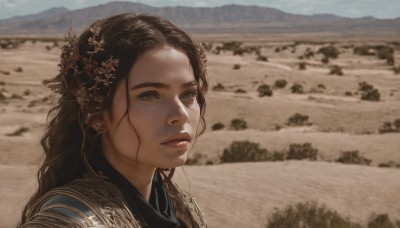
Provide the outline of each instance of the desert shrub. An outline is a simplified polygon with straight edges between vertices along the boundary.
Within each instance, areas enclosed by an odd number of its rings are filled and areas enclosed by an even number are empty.
[[[241,48],[242,43],[243,44],[242,42],[234,41],[231,41],[227,42],[223,42],[222,45],[222,49],[227,50],[235,51],[233,50],[237,49]]]
[[[7,99],[6,98],[6,97],[2,91],[0,91],[0,101]]]
[[[257,92],[259,93],[259,97],[270,96],[274,95],[273,94],[273,92],[270,85],[266,84],[263,84],[258,87]]]
[[[213,47],[213,43],[212,42],[206,43],[208,42],[203,42],[205,43],[201,43],[202,47],[207,51],[211,51]]]
[[[236,118],[236,119],[231,120],[231,125],[230,125],[232,129],[237,130],[243,130],[247,128],[247,123],[244,119],[240,119]]]
[[[275,87],[278,88],[283,88],[287,85],[287,81],[284,79],[279,79],[281,80],[276,80],[274,84]]]
[[[220,91],[224,89],[225,89],[224,85],[220,83],[217,83],[217,85],[213,86],[212,90],[215,91]]]
[[[23,94],[25,96],[29,96],[31,94],[31,90],[29,89],[28,89],[24,91]]]
[[[224,128],[225,127],[224,124],[220,123],[216,123],[212,126],[212,130],[219,130]]]
[[[270,155],[269,156],[268,160],[271,161],[284,161],[286,158],[286,153],[281,151],[275,151]]]
[[[318,85],[317,83],[317,88],[322,89],[326,89],[326,86],[324,84],[320,83]]]
[[[370,228],[396,228],[395,226],[390,219],[388,214],[379,214],[372,217],[371,218],[368,223],[367,227]]]
[[[370,84],[364,81],[360,83],[359,84],[359,89],[357,90],[362,91],[366,91],[374,89],[374,87]]]
[[[342,68],[340,66],[336,65],[332,65],[330,69],[330,73],[328,74],[333,75],[337,75],[341,76],[343,75]]]
[[[23,97],[21,95],[17,94],[12,93],[14,94],[11,95],[11,99],[23,99]]]
[[[239,88],[235,90],[235,93],[247,93],[247,91],[240,88]]]
[[[287,121],[287,125],[292,126],[307,126],[312,124],[309,121],[309,116],[307,115],[303,115],[299,113],[295,113],[293,116],[289,117]]]
[[[19,73],[23,71],[23,68],[21,67],[17,67],[17,68],[13,70],[18,73]]]
[[[29,128],[25,127],[21,127],[12,133],[9,133],[5,135],[7,136],[20,136],[24,133],[29,131]]]
[[[391,160],[387,162],[385,162],[379,163],[378,167],[387,168],[395,167],[400,168],[400,163],[397,163]]]
[[[293,84],[291,88],[293,94],[294,93],[300,94],[304,93],[304,90],[302,85],[297,83]]]
[[[304,52],[303,57],[308,59],[315,56],[314,50],[313,52],[311,49],[312,48],[307,48]]]
[[[268,219],[267,223],[266,228],[329,228],[360,228],[363,227],[359,224],[351,222],[348,218],[344,218],[335,211],[327,209],[325,205],[320,205],[316,202],[303,202],[288,206],[284,209],[278,210],[273,213]]]
[[[392,69],[395,74],[400,74],[400,65],[396,67],[392,67],[394,68]]]
[[[379,101],[380,99],[380,92],[371,85],[364,81],[364,82],[359,83],[359,89],[357,90],[361,91],[361,98],[362,100],[375,101]]]
[[[5,84],[5,82],[4,81],[0,81],[0,86],[4,86]]]
[[[379,46],[375,48],[377,49],[377,50],[376,54],[379,59],[387,59],[389,57],[393,56],[394,50],[393,48],[386,46]]]
[[[386,123],[385,121],[379,129],[379,133],[388,133],[395,132],[395,128],[393,126],[391,122],[386,121]]]
[[[373,89],[366,92],[363,92],[361,96],[362,101],[363,100],[374,101],[379,101],[380,99],[380,93],[377,89]]]
[[[346,164],[353,164],[368,165],[372,162],[371,160],[360,155],[358,150],[354,150],[352,151],[343,151],[340,157],[335,160],[337,162],[343,163]]]
[[[277,53],[281,52],[281,48],[277,47],[276,47],[274,51]]]
[[[258,56],[257,56],[256,60],[259,61],[263,61],[267,62],[268,60],[268,58],[266,56],[260,55]]]
[[[52,82],[52,79],[44,79],[42,82],[43,85],[47,85]]]
[[[396,130],[399,131],[400,131],[400,118],[396,119],[393,121],[393,124]]]
[[[268,156],[268,152],[265,148],[260,148],[258,143],[254,143],[246,140],[247,141],[233,141],[228,148],[225,148],[221,157],[220,158],[220,163],[242,162],[263,161],[267,160]]]
[[[200,165],[201,163],[201,161],[203,157],[203,155],[198,153],[193,154],[191,157],[188,157],[185,164],[188,165]]]
[[[238,49],[233,50],[233,55],[238,55],[242,56],[245,52],[246,51],[242,48],[238,48]]]
[[[367,45],[362,45],[364,46],[359,46],[354,48],[353,51],[353,53],[359,55],[368,56],[375,55],[375,52],[372,51],[371,47]]]
[[[6,75],[10,75],[10,72],[9,71],[1,70],[0,69],[0,73]]]
[[[321,60],[322,63],[324,64],[328,64],[330,62],[328,57],[324,56]]]
[[[322,47],[318,50],[318,54],[319,53],[323,54],[326,58],[331,58],[336,59],[340,53],[340,51],[334,46],[330,45],[328,46]]]
[[[345,96],[352,96],[353,95],[351,91],[346,91],[345,94]]]
[[[241,68],[241,65],[239,64],[234,64],[233,67],[234,70],[237,70]]]
[[[286,159],[289,160],[301,160],[306,159],[311,160],[315,160],[317,159],[318,149],[315,148],[309,143],[300,144],[294,143],[289,145],[289,150],[288,150]]]
[[[300,62],[298,65],[299,69],[301,70],[305,70],[306,68],[306,63],[304,62]]]
[[[395,119],[393,122],[385,121],[379,129],[379,133],[385,133],[400,132],[400,119]]]

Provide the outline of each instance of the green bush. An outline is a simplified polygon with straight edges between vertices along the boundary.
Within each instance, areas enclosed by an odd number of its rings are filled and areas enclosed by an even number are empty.
[[[293,84],[291,88],[293,94],[294,93],[300,94],[304,93],[304,90],[302,85],[297,83]]]
[[[309,116],[307,115],[303,115],[299,113],[295,113],[294,115],[288,118],[287,123],[288,126],[308,126],[312,124],[309,121]]]
[[[247,122],[243,119],[233,119],[231,122],[231,128],[235,130],[243,130],[247,128]]]
[[[315,160],[317,159],[318,149],[314,148],[310,143],[307,143],[301,144],[294,143],[289,145],[289,149],[287,153],[287,160],[301,160],[306,159],[311,160]]]
[[[323,47],[322,47],[318,50],[318,54],[319,53],[323,54],[326,58],[331,58],[336,59],[340,53],[340,51],[335,47],[331,45]]]
[[[268,156],[268,152],[265,148],[260,148],[258,143],[254,143],[246,140],[246,141],[233,141],[229,147],[224,149],[222,156],[220,158],[221,163],[242,162],[246,162],[263,161],[267,160]]]
[[[353,164],[368,165],[373,161],[360,155],[358,150],[353,150],[355,151],[346,151],[342,152],[341,156],[334,161],[346,164]]]
[[[270,85],[266,84],[263,84],[258,87],[257,92],[259,93],[259,97],[270,96],[274,95],[273,94],[273,92]]]
[[[283,88],[287,85],[287,81],[284,79],[279,79],[281,80],[276,80],[274,84],[275,87],[278,88]]]
[[[303,203],[297,203],[294,205],[287,206],[285,209],[278,210],[273,213],[268,219],[267,223],[266,228],[360,228],[363,227],[359,224],[351,222],[348,218],[344,218],[335,211],[327,209],[325,205],[319,205],[315,202],[305,202]]]
[[[212,126],[212,130],[219,130],[224,128],[225,127],[224,124],[220,123],[216,123]]]

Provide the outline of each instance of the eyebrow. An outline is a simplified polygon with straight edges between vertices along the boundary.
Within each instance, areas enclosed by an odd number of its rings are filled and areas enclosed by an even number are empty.
[[[165,89],[169,89],[171,86],[167,84],[159,82],[143,82],[145,83],[141,83],[133,86],[129,89],[132,90],[138,89],[140,88],[151,87]],[[180,87],[185,88],[186,88],[194,86],[198,87],[197,86],[199,85],[197,81],[195,80],[193,80],[185,83]]]

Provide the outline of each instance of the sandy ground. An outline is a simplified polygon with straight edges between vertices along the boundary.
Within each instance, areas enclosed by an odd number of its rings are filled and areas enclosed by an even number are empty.
[[[194,194],[204,212],[210,227],[214,228],[264,227],[271,213],[290,204],[312,200],[322,203],[357,222],[365,223],[372,214],[389,213],[391,220],[400,219],[400,168],[378,168],[378,164],[392,160],[400,164],[400,133],[379,134],[378,130],[382,123],[400,118],[400,76],[393,73],[383,60],[373,57],[357,56],[352,53],[352,49],[343,49],[338,59],[331,60],[331,64],[343,66],[344,76],[328,76],[329,67],[320,62],[321,54],[306,61],[297,58],[307,47],[317,51],[321,44],[300,44],[292,54],[291,49],[277,53],[273,49],[291,42],[255,40],[250,41],[263,46],[261,53],[269,58],[268,62],[255,61],[256,55],[233,56],[230,51],[217,55],[208,53],[210,91],[207,97],[207,130],[197,141],[190,155],[201,154],[204,158],[216,161],[226,147],[234,140],[247,140],[258,143],[270,151],[286,149],[291,143],[311,143],[318,151],[318,162],[298,161],[245,163],[199,166],[187,166],[176,174],[176,181]],[[8,97],[0,103],[0,218],[0,227],[12,227],[18,219],[22,207],[36,187],[35,174],[42,157],[42,152],[39,142],[46,123],[46,114],[56,98],[41,82],[56,75],[59,52],[58,47],[48,51],[44,48],[48,43],[27,43],[17,49],[0,50],[0,70],[9,71],[10,75],[0,74],[0,89]],[[366,81],[381,91],[381,102],[362,101],[359,95],[345,96],[345,91],[357,92],[358,82]],[[347,165],[333,162],[342,151],[359,150],[362,155],[372,160],[371,166]],[[286,79],[289,85],[282,89],[274,89],[273,97],[258,97],[257,88],[262,83],[272,84],[278,79]],[[290,127],[286,125],[287,119],[295,113],[309,115],[312,125],[303,127]],[[240,131],[229,129],[230,121],[235,118],[246,119],[248,129]],[[294,83],[301,83],[305,89],[305,94],[292,94],[289,87]],[[6,136],[23,126],[30,130],[20,136]],[[219,121],[227,127],[218,131],[212,131],[211,126]],[[218,83],[222,83],[226,88],[220,92],[211,90]],[[307,62],[307,70],[299,70],[297,65],[301,61]],[[321,91],[314,90],[321,82],[326,88]],[[233,64],[242,64],[239,70],[232,70]],[[233,93],[238,88],[246,90],[244,94]],[[342,41],[335,44],[339,47],[352,41]],[[23,67],[23,72],[15,72],[16,67]],[[400,61],[399,50],[396,50],[396,60]],[[21,99],[10,98],[14,94],[20,95]]]

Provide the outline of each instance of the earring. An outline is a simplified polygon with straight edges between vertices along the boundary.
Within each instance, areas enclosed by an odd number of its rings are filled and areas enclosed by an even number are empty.
[[[107,129],[104,122],[98,122],[96,125],[96,130],[98,134],[101,134],[106,132],[107,130]]]

